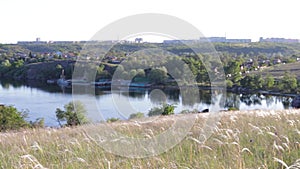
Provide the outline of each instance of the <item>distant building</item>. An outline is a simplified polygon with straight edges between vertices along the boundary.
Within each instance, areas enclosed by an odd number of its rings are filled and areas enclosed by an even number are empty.
[[[47,42],[45,41],[40,41],[42,40],[38,37],[37,39],[36,37],[36,41],[18,41],[17,44],[21,45],[36,44],[47,44]]]
[[[180,44],[183,42],[180,40],[164,40],[163,43],[166,44]]]
[[[210,42],[217,43],[217,42],[224,43],[251,43],[251,39],[228,39],[225,37],[210,37],[206,38],[200,38],[200,40],[203,39]]]
[[[200,39],[196,40],[164,40],[163,43],[166,44],[173,44],[188,43],[203,42],[220,43],[251,43],[251,39],[228,39],[225,37],[201,37]]]
[[[206,37],[208,38],[203,37],[205,38],[200,38],[200,41],[217,42],[225,43],[226,41],[226,37]]]
[[[251,43],[251,39],[226,39],[226,42],[229,43]]]
[[[72,44],[76,42],[73,41],[53,41],[53,44]]]
[[[35,41],[18,41],[17,44],[19,45],[23,45],[36,44],[47,44],[47,42],[45,41],[37,41],[39,42]]]
[[[266,42],[281,43],[298,43],[300,42],[299,39],[292,39],[278,38],[267,38],[265,39],[262,37],[261,36],[259,42]]]

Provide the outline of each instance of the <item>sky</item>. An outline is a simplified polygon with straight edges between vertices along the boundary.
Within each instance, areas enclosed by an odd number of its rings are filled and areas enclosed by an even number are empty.
[[[15,43],[18,41],[34,41],[38,36],[43,41],[58,41],[62,40],[67,41],[72,41],[89,40],[99,30],[109,24],[119,19],[132,15],[146,13],[158,13],[171,15],[177,17],[186,21],[198,28],[205,37],[218,36],[226,36],[228,38],[248,38],[258,42],[259,37],[263,37],[267,38],[274,37],[291,38],[300,39],[300,8],[298,0],[212,0],[144,0],[67,0],[0,0],[0,14],[1,18],[0,31],[0,43]],[[149,41],[156,40],[149,37],[143,40]]]

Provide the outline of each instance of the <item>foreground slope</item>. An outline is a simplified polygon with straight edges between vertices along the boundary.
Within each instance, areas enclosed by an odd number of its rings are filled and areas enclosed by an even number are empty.
[[[183,114],[171,116],[155,117],[129,121],[121,121],[112,123],[82,126],[74,128],[52,129],[39,129],[16,132],[0,133],[0,164],[1,168],[280,168],[284,165],[290,165],[300,158],[300,110],[271,111],[257,110],[258,111],[230,112],[220,112],[221,120],[217,122],[213,130],[213,134],[203,144],[200,140],[201,132],[209,114]],[[88,131],[93,130],[101,130],[103,125],[107,125],[125,136],[140,138],[149,138],[154,137],[159,133],[166,131],[176,119],[182,119],[186,117],[191,117],[196,118],[196,122],[183,141],[166,152],[159,155],[146,158],[128,158],[119,156],[106,152],[99,144],[100,139],[91,136]],[[124,145],[123,149],[127,149]]]

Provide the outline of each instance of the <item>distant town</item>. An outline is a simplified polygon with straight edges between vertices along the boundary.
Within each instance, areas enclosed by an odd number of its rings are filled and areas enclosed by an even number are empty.
[[[200,38],[197,40],[164,40],[163,43],[166,44],[170,44],[186,42],[196,42],[194,41],[203,42],[222,43],[249,43],[254,42],[250,39],[228,39],[225,37],[202,37],[204,38]],[[277,38],[266,38],[260,37],[259,41],[257,42],[262,42],[279,43],[300,43],[300,39],[295,39]]]
[[[202,42],[221,43],[250,43],[255,42],[250,39],[229,39],[225,37],[200,37],[202,38],[191,40],[165,40],[161,43],[168,44],[177,44],[181,43],[198,42]],[[19,45],[38,44],[75,44],[94,43],[98,41],[41,41],[41,39],[37,37],[35,41],[18,41],[17,44]],[[262,42],[279,43],[300,43],[300,39],[296,39],[276,38],[266,38],[260,37],[260,38],[258,42],[264,43]],[[134,43],[148,43],[145,41],[143,41],[143,38],[137,38],[133,41],[124,41],[124,40],[121,42]],[[114,42],[113,40],[111,41],[107,41],[110,42]]]

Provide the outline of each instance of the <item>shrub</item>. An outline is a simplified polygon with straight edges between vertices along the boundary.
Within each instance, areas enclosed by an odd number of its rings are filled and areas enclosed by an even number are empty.
[[[162,107],[165,108],[162,110],[164,110],[162,114],[163,115],[169,115],[174,114],[174,112],[175,106],[173,105],[166,104]]]
[[[85,107],[84,106],[81,102],[77,101],[73,102],[71,102],[65,105],[64,108],[66,110],[62,110],[58,108],[56,110],[56,115],[58,122],[60,126],[63,126],[61,122],[66,122],[66,124],[64,125],[70,126],[74,126],[87,123],[88,121],[85,115],[86,113]]]
[[[13,130],[19,129],[23,127],[28,127],[30,126],[28,122],[25,121],[26,116],[27,118],[27,113],[25,112],[19,112],[15,107],[11,106],[6,106],[0,105],[0,131]]]
[[[137,113],[131,114],[129,118],[130,119],[143,118],[144,117],[144,113],[139,112]]]
[[[151,109],[150,110],[148,114],[148,116],[164,115],[169,115],[174,114],[174,112],[175,106],[173,105],[168,104],[164,104],[160,107],[155,107]]]
[[[226,79],[226,86],[230,88],[233,86],[233,82],[232,81],[228,79],[227,81]]]
[[[114,122],[121,120],[118,118],[111,118],[107,119],[108,124],[109,123]]]
[[[161,115],[163,111],[163,107],[153,107],[155,108],[151,108],[149,111],[148,116],[154,116]]]
[[[229,106],[228,111],[238,111],[239,109],[235,107],[230,107]]]
[[[182,114],[188,114],[192,112],[188,110],[187,110],[183,110],[179,113]]]
[[[35,121],[31,121],[29,122],[31,127],[34,128],[43,128],[44,126],[44,118],[37,118]]]

